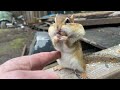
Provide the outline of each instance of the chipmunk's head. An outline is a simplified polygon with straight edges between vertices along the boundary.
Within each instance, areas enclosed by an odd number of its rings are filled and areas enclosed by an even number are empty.
[[[74,15],[72,15],[69,17],[61,14],[57,14],[55,18],[55,22],[57,30],[60,31],[63,24],[64,25],[68,23],[74,23]]]

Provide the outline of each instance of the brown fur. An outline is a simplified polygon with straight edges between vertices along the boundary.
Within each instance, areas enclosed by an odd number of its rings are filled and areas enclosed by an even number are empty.
[[[69,41],[67,39],[66,44],[69,48],[74,48],[73,55],[73,57],[76,57],[77,61],[78,59],[80,63],[84,70],[85,71],[86,70],[86,66],[85,61],[83,58],[82,46],[81,45],[80,41],[76,41],[73,45],[74,46],[70,46],[69,43]]]
[[[85,72],[86,68],[85,62],[83,58],[83,54],[81,44],[78,40],[74,45],[73,47],[75,48],[75,49],[73,53],[74,56],[72,56],[77,58],[77,61],[78,59],[80,63],[84,70]]]

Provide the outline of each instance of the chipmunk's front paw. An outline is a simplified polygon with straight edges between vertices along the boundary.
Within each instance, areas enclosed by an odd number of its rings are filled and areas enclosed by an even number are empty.
[[[83,79],[88,79],[87,74],[85,73],[80,73],[80,78]]]
[[[54,38],[53,38],[55,43],[58,43],[59,41],[59,37],[58,36],[54,36]]]
[[[60,40],[65,41],[69,40],[68,39],[68,37],[66,36],[62,36],[60,39]]]

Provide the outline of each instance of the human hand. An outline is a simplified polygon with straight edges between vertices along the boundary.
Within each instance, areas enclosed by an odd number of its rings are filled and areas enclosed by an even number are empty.
[[[54,72],[49,72],[45,70],[42,70],[44,67],[45,66],[51,62],[59,58],[60,58],[60,52],[56,51],[51,51],[53,52],[45,52],[32,55],[28,56],[25,56],[14,58],[10,60],[9,60],[1,65],[0,66],[0,79],[59,79],[59,76]]]

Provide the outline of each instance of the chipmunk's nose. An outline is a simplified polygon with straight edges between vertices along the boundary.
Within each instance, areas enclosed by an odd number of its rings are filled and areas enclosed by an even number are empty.
[[[61,31],[61,27],[57,26],[57,32],[60,32]]]
[[[61,30],[59,30],[58,29],[57,34],[60,34]]]

